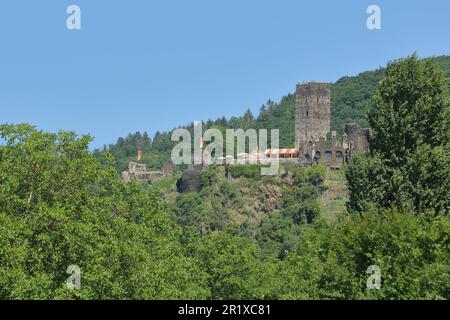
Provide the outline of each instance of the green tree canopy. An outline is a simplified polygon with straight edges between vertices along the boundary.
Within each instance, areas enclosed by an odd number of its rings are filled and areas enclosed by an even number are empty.
[[[0,299],[46,299],[69,298],[96,299],[149,299],[204,298],[209,296],[209,291],[203,287],[205,276],[198,268],[198,263],[184,255],[178,240],[178,230],[163,211],[158,197],[137,183],[122,183],[118,178],[110,155],[104,155],[111,162],[106,166],[101,165],[88,150],[89,136],[77,137],[74,133],[63,132],[52,134],[39,131],[28,125],[1,125],[0,135],[6,142],[0,149]],[[78,265],[81,270],[81,290],[70,290],[66,287],[67,269],[71,265]]]
[[[407,58],[391,63],[386,70],[387,76],[379,84],[375,98],[375,109],[370,115],[370,122],[373,132],[373,136],[370,142],[371,154],[367,156],[361,155],[353,160],[347,171],[350,193],[349,209],[359,211],[366,209],[372,204],[383,207],[394,206],[402,210],[412,210],[417,212],[432,209],[437,213],[448,212],[450,204],[450,196],[448,191],[450,187],[450,114],[449,93],[445,77],[432,60],[419,60],[415,54]]]

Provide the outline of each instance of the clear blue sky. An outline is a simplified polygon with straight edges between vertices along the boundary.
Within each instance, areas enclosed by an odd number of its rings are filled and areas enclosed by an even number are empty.
[[[223,116],[241,115],[247,107],[256,113],[268,99],[277,100],[294,89],[298,81],[335,81],[342,76],[355,74],[385,65],[387,61],[405,56],[415,51],[421,56],[450,54],[450,1],[446,0],[360,0],[330,1],[272,0],[130,0],[126,1],[80,0],[3,0],[0,5],[0,123],[28,122],[48,131],[71,130],[95,136],[94,147],[115,142],[118,137],[137,130],[146,130],[152,135],[158,130],[166,130],[181,124]],[[71,4],[80,5],[82,12],[82,31],[66,30],[66,8]],[[382,12],[382,30],[369,31],[366,27],[366,9],[371,4],[380,5]]]

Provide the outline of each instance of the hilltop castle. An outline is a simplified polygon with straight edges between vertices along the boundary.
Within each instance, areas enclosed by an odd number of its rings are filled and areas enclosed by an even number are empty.
[[[338,170],[350,159],[355,152],[369,152],[369,144],[370,130],[366,128],[362,128],[355,124],[346,124],[343,129],[342,140],[338,143],[336,131],[331,131],[331,84],[325,83],[312,82],[305,84],[298,84],[296,90],[295,129],[295,148],[287,149],[268,149],[264,152],[269,158],[277,154],[280,163],[293,163],[304,166],[310,166],[318,163],[323,160],[326,164],[328,168]],[[200,177],[204,166],[200,165],[189,164],[188,168],[177,182],[177,188],[179,192],[183,192],[196,191],[200,190]],[[327,136],[332,137],[327,140]]]
[[[325,138],[330,131],[331,119],[331,111],[330,107],[331,103],[331,85],[326,83],[310,83],[306,84],[298,84],[296,91],[295,129],[295,146],[298,151],[304,142],[313,141],[318,141],[321,137]]]
[[[281,162],[295,162],[306,166],[316,164],[323,158],[329,168],[338,169],[351,158],[355,152],[369,152],[369,145],[370,129],[360,127],[356,124],[346,124],[343,129],[342,140],[338,142],[336,131],[331,131],[331,84],[327,83],[312,82],[304,84],[298,84],[296,90],[295,131],[295,149],[281,149],[277,151]],[[292,150],[296,150],[294,156]]]
[[[271,157],[278,156],[280,163],[294,163],[304,166],[311,166],[323,160],[330,169],[339,169],[357,152],[369,152],[370,129],[361,127],[356,124],[346,124],[343,129],[341,141],[337,141],[337,131],[331,131],[331,83],[310,82],[305,84],[298,84],[296,88],[295,127],[295,148],[287,149],[268,149],[264,152],[266,156]],[[168,175],[164,172],[148,172],[145,165],[130,162],[128,171],[123,172],[122,176],[123,180],[157,180]],[[184,179],[179,180],[178,189],[183,190],[191,190],[192,181],[198,181],[203,165],[190,164],[187,171],[183,173]]]

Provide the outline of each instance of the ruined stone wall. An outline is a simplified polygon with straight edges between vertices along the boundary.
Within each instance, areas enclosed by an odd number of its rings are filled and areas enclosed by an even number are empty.
[[[342,144],[337,142],[335,131],[332,135],[331,145],[327,144],[325,138],[320,138],[319,141],[311,142],[313,141],[305,142],[301,143],[299,161],[303,166],[308,166],[312,165],[317,164],[321,161],[325,161],[328,167],[334,169],[339,169],[344,165],[345,161],[345,154],[346,150],[343,148]]]
[[[330,131],[331,115],[330,104],[331,88],[331,84],[325,83],[312,82],[305,84],[298,84],[296,91],[296,108],[295,131],[295,145],[298,150],[303,142],[314,141],[319,141],[320,138],[325,138]]]
[[[350,148],[352,152],[369,152],[369,147],[370,129],[365,128],[361,128],[358,124],[346,124],[344,127],[344,133],[343,140]]]

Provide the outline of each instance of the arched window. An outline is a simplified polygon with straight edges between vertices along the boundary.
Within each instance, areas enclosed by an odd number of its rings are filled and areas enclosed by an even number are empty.
[[[324,157],[325,155],[325,159],[327,160],[331,160],[332,158],[332,151],[326,151]]]

